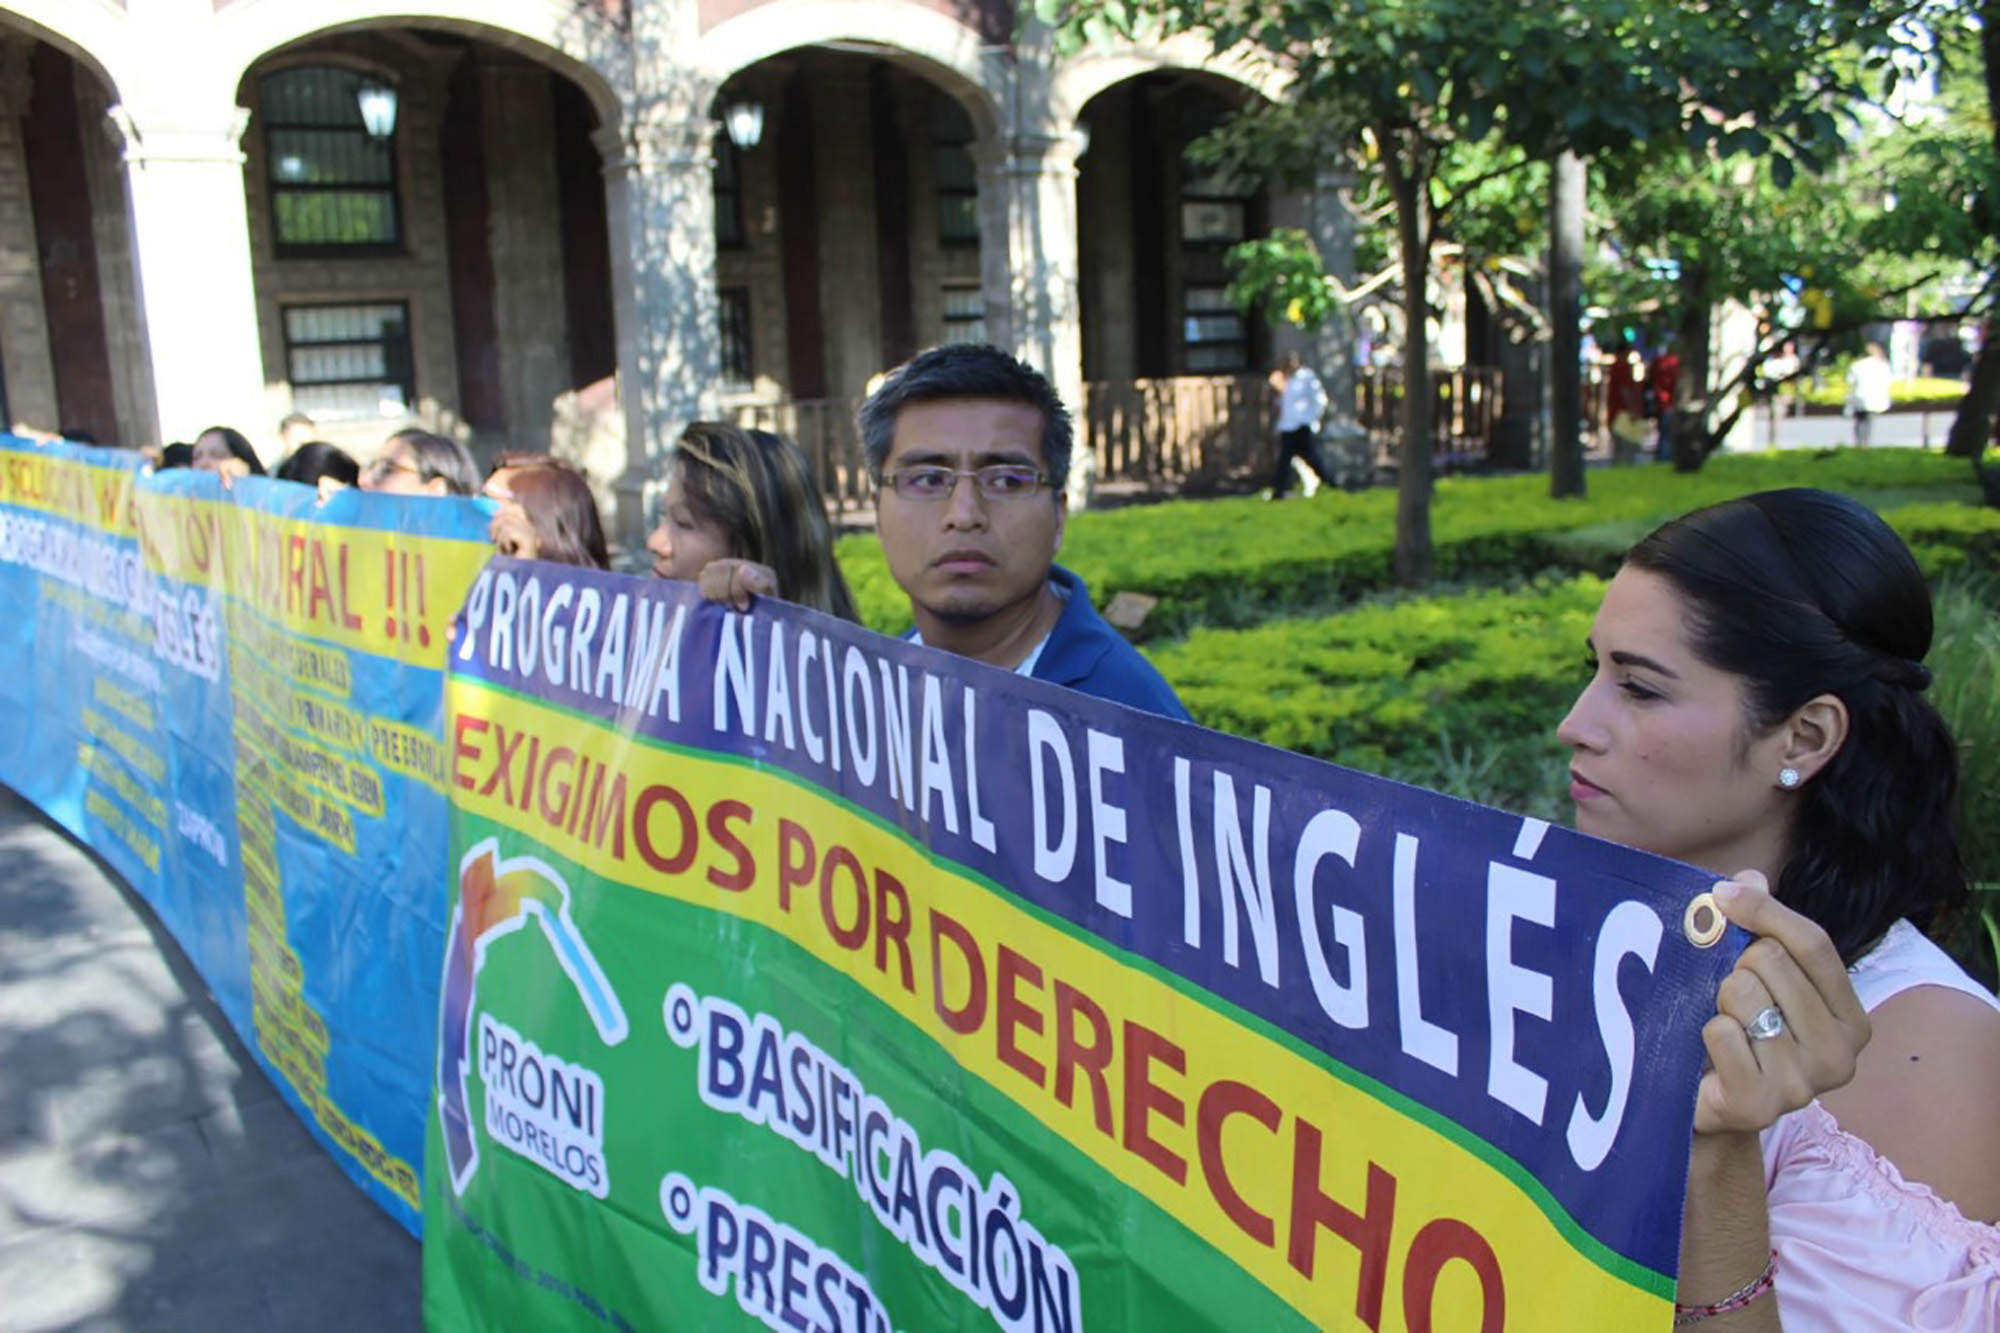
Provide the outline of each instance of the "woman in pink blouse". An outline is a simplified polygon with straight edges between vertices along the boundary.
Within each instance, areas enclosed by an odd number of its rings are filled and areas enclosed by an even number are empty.
[[[1815,1329],[1994,1329],[2000,1318],[2000,1005],[1922,934],[1962,909],[1968,892],[1956,840],[1955,743],[1925,695],[1933,627],[1929,591],[1905,544],[1865,506],[1827,492],[1786,489],[1726,502],[1672,521],[1636,546],[1607,591],[1590,636],[1593,675],[1557,733],[1569,750],[1578,829],[1734,876],[1729,916],[1761,936],[1724,984],[1705,1036],[1712,1062],[1698,1104],[1677,1322],[1711,1327]]]

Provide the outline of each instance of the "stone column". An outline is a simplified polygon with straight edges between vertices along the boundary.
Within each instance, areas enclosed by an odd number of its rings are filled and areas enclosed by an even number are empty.
[[[627,429],[627,468],[615,485],[614,538],[633,548],[644,539],[653,484],[684,423],[715,412],[719,381],[719,336],[716,294],[711,136],[715,127],[706,117],[650,120],[599,132],[596,142],[604,157],[620,388]]]
[[[1083,508],[1094,488],[1095,464],[1083,426],[1083,393],[1076,212],[1077,160],[1083,147],[1080,134],[1043,129],[1005,135],[975,148],[980,170],[980,204],[982,223],[982,274],[986,297],[988,338],[1046,374],[1078,423],[1069,490],[1072,508]]]
[[[145,345],[150,356],[158,419],[133,422],[140,435],[156,442],[191,439],[208,424],[229,424],[253,437],[261,436],[267,418],[266,375],[259,340],[240,140],[251,114],[222,95],[204,95],[197,79],[172,97],[116,105],[108,113],[122,140]]]

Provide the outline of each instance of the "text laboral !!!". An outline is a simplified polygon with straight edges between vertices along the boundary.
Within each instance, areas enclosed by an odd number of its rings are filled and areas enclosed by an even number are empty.
[[[762,599],[745,615],[700,601],[692,588],[496,558],[473,583],[451,653],[447,725],[456,891],[442,980],[437,1095],[426,1154],[426,1313],[434,1327],[1119,1330],[1203,1327],[1636,1327],[1669,1319],[1703,1021],[1741,939],[1698,948],[1681,923],[1711,876],[1574,833],[1146,715]]]

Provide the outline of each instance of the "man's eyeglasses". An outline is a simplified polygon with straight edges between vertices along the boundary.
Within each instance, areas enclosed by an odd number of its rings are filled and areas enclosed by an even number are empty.
[[[1049,476],[1025,465],[996,464],[972,470],[958,470],[938,465],[920,465],[895,469],[884,474],[883,479],[900,498],[940,502],[949,499],[961,478],[971,478],[979,498],[989,501],[1018,499],[1033,495],[1043,486],[1052,483]]]

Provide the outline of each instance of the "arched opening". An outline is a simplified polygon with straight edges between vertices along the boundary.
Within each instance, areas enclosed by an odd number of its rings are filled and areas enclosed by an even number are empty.
[[[237,97],[252,113],[243,142],[244,176],[260,339],[274,417],[296,411],[312,418],[319,435],[365,455],[390,431],[411,423],[463,436],[483,455],[552,448],[583,463],[602,486],[624,467],[623,425],[615,403],[616,346],[606,199],[597,112],[583,87],[515,44],[462,31],[413,27],[360,27],[292,43],[250,65]]]
[[[1241,374],[1260,368],[1269,348],[1261,321],[1238,311],[1227,295],[1229,273],[1223,258],[1231,245],[1269,231],[1270,191],[1258,182],[1240,180],[1194,163],[1187,146],[1217,126],[1249,92],[1229,84],[1178,71],[1155,71],[1121,82],[1089,99],[1078,118],[1090,146],[1079,164],[1078,200],[1083,372],[1088,381]]]
[[[763,133],[755,145],[738,145],[722,122],[716,140],[718,287],[722,294],[725,396],[736,401],[858,397],[870,377],[926,345],[981,333],[979,191],[972,118],[948,91],[868,45],[849,43],[795,50],[760,61],[727,80],[716,99],[717,112],[746,103],[763,108]]]
[[[1297,199],[1257,181],[1237,179],[1191,160],[1187,149],[1255,92],[1217,77],[1165,68],[1126,78],[1088,98],[1076,121],[1089,146],[1077,165],[1078,293],[1085,429],[1093,445],[1101,483],[1170,484],[1185,488],[1248,484],[1261,475],[1270,446],[1270,395],[1264,375],[1272,354],[1272,335],[1257,314],[1240,309],[1230,295],[1227,253],[1237,243],[1267,234],[1275,217],[1297,213]]]
[[[728,78],[715,99],[716,260],[723,406],[737,421],[791,433],[815,456],[824,483],[837,501],[854,501],[865,489],[852,419],[872,377],[927,346],[986,337],[981,265],[981,207],[975,119],[958,97],[891,49],[855,41],[792,50],[758,61]],[[761,134],[754,143],[740,143],[730,128],[746,105],[762,109]]]

